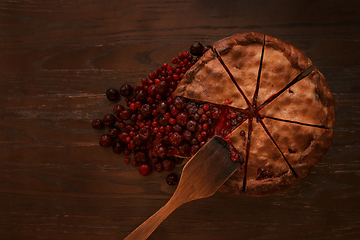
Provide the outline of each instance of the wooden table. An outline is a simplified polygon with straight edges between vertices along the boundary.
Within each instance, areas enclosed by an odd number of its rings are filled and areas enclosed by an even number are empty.
[[[136,84],[164,62],[169,63],[171,59],[197,41],[208,44],[235,33],[257,31],[278,37],[302,49],[324,75],[335,97],[337,122],[332,146],[322,161],[307,179],[291,189],[280,194],[260,198],[233,196],[217,193],[213,197],[188,203],[177,210],[157,229],[149,239],[197,239],[277,239],[311,240],[320,239],[360,239],[360,137],[360,4],[358,0],[323,1],[226,1],[205,0],[185,1],[147,1],[93,0],[51,1],[47,0],[19,1],[1,0],[0,5],[0,224],[0,239],[87,239],[122,239],[158,209],[167,202],[176,187],[166,185],[164,179],[168,173],[154,173],[144,178],[132,166],[124,164],[124,158],[98,146],[99,137],[106,130],[96,130],[91,127],[92,120],[112,111],[114,104],[106,99],[105,92],[109,87],[119,87],[125,83]]]

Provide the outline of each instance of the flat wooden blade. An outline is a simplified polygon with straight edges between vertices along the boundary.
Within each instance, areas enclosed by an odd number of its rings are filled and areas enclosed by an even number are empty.
[[[240,162],[231,161],[229,145],[224,139],[218,136],[215,136],[205,144],[188,162],[183,169],[178,188],[176,192],[187,195],[187,199],[191,200],[208,197],[214,194],[236,170],[241,165]]]

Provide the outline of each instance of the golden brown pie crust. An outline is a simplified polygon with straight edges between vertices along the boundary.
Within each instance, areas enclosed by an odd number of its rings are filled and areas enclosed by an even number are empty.
[[[219,191],[227,193],[261,196],[280,192],[292,186],[308,175],[313,167],[320,161],[330,146],[335,122],[334,102],[333,97],[321,73],[315,69],[310,74],[293,85],[259,111],[263,122],[284,155],[295,171],[298,177],[292,172],[274,143],[269,137],[262,125],[254,118],[252,122],[251,144],[248,161],[245,192],[243,191],[244,165],[236,171],[222,187]],[[185,75],[175,91],[174,95],[202,101],[244,109],[248,108],[246,102],[213,52],[209,49]],[[301,50],[279,39],[266,35],[257,107],[278,92],[312,64]],[[264,34],[253,32],[237,34],[219,41],[213,45],[234,77],[237,83],[251,103],[255,92],[264,38]],[[248,120],[227,136],[227,137],[245,160],[246,154],[245,148],[248,134]],[[285,122],[278,119],[294,121],[298,123]],[[313,127],[314,125],[330,127],[328,128]],[[309,125],[298,124],[304,123]]]

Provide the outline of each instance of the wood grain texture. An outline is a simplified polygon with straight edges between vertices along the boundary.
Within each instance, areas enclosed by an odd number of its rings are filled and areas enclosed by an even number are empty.
[[[149,239],[205,239],[296,239],[358,239],[360,235],[360,144],[360,3],[355,0],[334,1],[282,0],[268,1],[194,0],[174,1],[116,0],[20,1],[0,0],[0,237],[5,240],[20,239],[105,239],[122,239],[158,209],[166,203],[175,189],[164,182],[167,173],[154,173],[144,178],[134,168],[123,163],[123,158],[114,154],[108,149],[102,149],[96,144],[103,131],[91,129],[91,120],[110,112],[114,104],[107,100],[104,93],[108,87],[119,87],[125,83],[135,84],[162,63],[170,61],[179,52],[187,50],[191,43],[198,41],[208,44],[235,33],[258,31],[284,40],[302,49],[324,75],[335,98],[337,120],[332,146],[323,160],[306,180],[284,193],[261,198],[231,196],[218,193],[209,198],[185,204],[165,220]]]

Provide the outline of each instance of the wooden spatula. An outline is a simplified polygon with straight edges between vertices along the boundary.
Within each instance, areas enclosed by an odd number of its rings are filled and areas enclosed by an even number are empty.
[[[209,197],[214,194],[235,171],[240,166],[240,162],[233,162],[230,157],[230,152],[228,143],[220,137],[215,136],[205,144],[185,165],[182,172],[178,187],[171,198],[166,204],[131,233],[123,240],[143,240],[147,239],[163,220],[182,204],[197,199]]]

